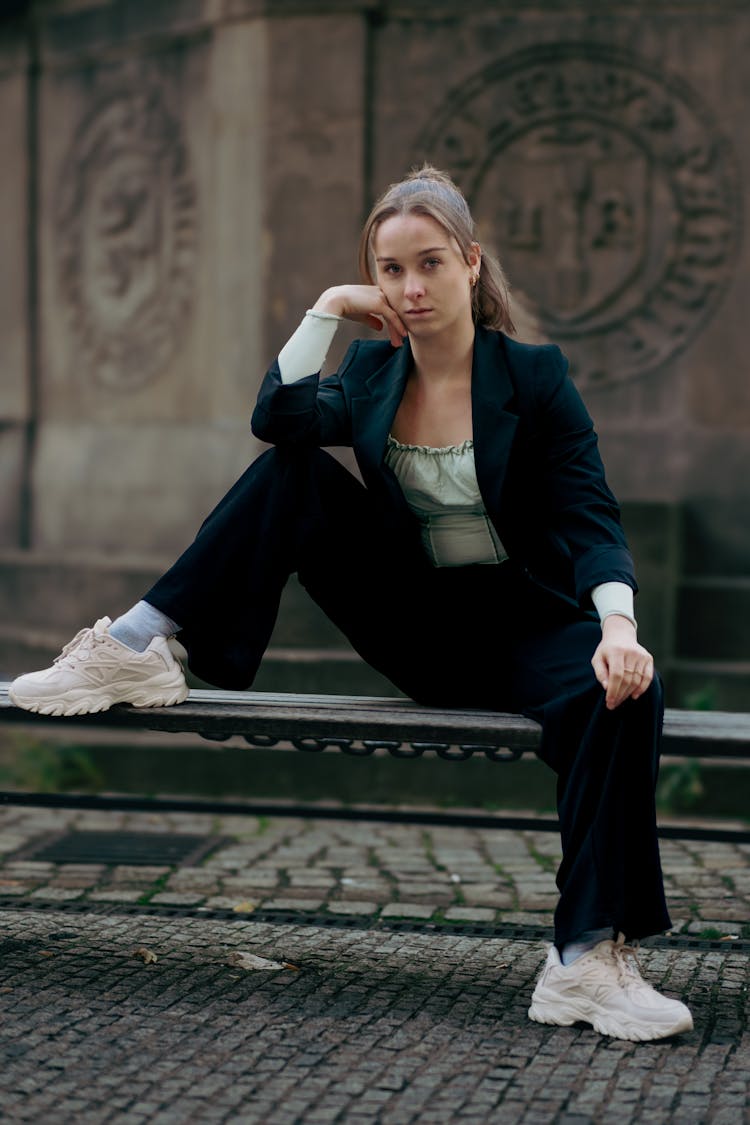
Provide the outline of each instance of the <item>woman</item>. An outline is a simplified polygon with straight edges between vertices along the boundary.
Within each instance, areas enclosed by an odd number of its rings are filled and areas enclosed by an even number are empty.
[[[271,635],[283,586],[292,571],[362,656],[414,699],[429,704],[521,711],[543,722],[542,758],[556,771],[563,850],[554,941],[528,1011],[532,1019],[561,1025],[585,1019],[602,1033],[628,1039],[654,1039],[692,1028],[689,1010],[646,985],[625,942],[668,928],[653,808],[663,704],[650,653],[638,643],[633,612],[634,573],[614,498],[606,484],[591,420],[571,382],[560,349],[515,344],[502,272],[477,242],[467,202],[447,176],[427,166],[385,191],[362,232],[360,264],[365,284],[336,286],[323,292],[265,377],[253,417],[253,431],[274,446],[255,461],[204,523],[194,543],[131,611],[78,633],[52,668],[16,679],[10,696],[18,706],[50,714],[77,714],[124,702],[167,706],[186,697],[185,681],[165,639],[177,632],[197,676],[222,686],[241,689],[251,683]],[[342,318],[387,331],[391,341],[356,341],[335,375],[320,382],[318,373]],[[320,448],[337,444],[353,446],[363,485]]]

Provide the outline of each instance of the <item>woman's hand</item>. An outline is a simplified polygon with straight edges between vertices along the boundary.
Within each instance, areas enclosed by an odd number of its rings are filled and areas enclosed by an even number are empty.
[[[606,692],[606,705],[611,711],[629,697],[636,699],[646,691],[652,682],[654,671],[653,657],[637,640],[635,627],[627,618],[614,614],[602,621],[602,639],[593,656],[591,662],[598,680]]]
[[[376,286],[352,284],[332,287],[323,292],[313,307],[315,311],[326,312],[364,324],[379,331],[387,327],[391,344],[395,347],[401,347],[407,331],[398,315],[386,299],[381,289]]]

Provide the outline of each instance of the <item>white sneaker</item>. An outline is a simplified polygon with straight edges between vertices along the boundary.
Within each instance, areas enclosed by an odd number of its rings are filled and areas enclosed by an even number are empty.
[[[537,1022],[567,1026],[579,1021],[589,1022],[599,1033],[622,1039],[637,1041],[653,1040],[692,1030],[693,1022],[689,1009],[680,1001],[663,996],[641,977],[634,948],[625,945],[621,934],[617,941],[605,940],[567,966],[563,965],[556,947],[551,948],[544,968],[534,991],[528,1016]]]
[[[104,711],[116,703],[129,703],[137,707],[166,706],[185,701],[188,691],[181,665],[174,658],[164,637],[155,637],[144,652],[138,653],[109,635],[110,618],[105,617],[95,623],[94,627],[82,629],[63,649],[50,668],[20,676],[9,687],[10,702],[23,709],[52,716],[70,716]]]

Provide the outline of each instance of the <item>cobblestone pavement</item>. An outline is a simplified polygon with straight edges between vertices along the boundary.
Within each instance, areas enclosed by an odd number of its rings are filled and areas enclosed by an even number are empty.
[[[526,1017],[529,996],[546,951],[537,941],[443,932],[392,932],[365,926],[396,919],[549,925],[555,898],[553,874],[558,855],[555,835],[504,830],[429,829],[385,824],[151,814],[86,813],[12,808],[0,810],[0,953],[0,1057],[3,1073],[0,1117],[13,1121],[175,1125],[196,1121],[272,1125],[366,1125],[478,1125],[486,1122],[569,1125],[650,1122],[738,1125],[747,1122],[750,1043],[747,1027],[748,845],[664,842],[663,857],[675,928],[702,939],[727,937],[709,947],[661,946],[641,951],[643,971],[657,986],[691,1004],[696,1031],[662,1043],[637,1045],[602,1038],[586,1027],[554,1028],[531,1024]],[[218,834],[226,841],[195,867],[55,865],[14,858],[35,840],[68,829],[109,831],[119,828],[142,832]],[[290,908],[310,912],[310,922],[285,925],[252,919],[255,912]],[[317,925],[325,914],[353,916],[354,929]],[[241,954],[251,954],[289,967],[248,968]],[[199,914],[217,907],[236,912],[222,919]]]
[[[517,923],[549,927],[557,897],[554,874],[560,859],[559,838],[552,832],[440,828],[357,822],[185,814],[97,812],[10,808],[0,809],[0,901],[14,895],[48,903],[82,901],[254,910],[297,910],[368,918],[401,918],[494,924]],[[750,938],[750,845],[669,839],[661,842],[663,869],[674,932],[705,936]],[[224,842],[196,866],[143,865],[57,864],[26,858],[34,842],[67,831],[120,830],[145,834],[184,833],[221,837]]]

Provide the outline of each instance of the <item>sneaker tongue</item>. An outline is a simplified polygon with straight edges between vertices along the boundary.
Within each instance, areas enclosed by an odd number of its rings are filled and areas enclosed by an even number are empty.
[[[106,616],[98,620],[97,620],[93,628],[93,631],[98,634],[106,633],[112,623],[110,617]]]

